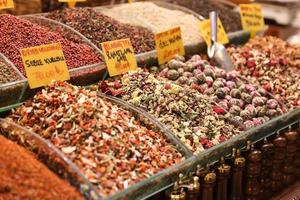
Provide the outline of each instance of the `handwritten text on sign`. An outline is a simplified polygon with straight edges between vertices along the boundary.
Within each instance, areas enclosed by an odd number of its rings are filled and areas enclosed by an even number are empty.
[[[208,47],[209,46],[211,45],[211,26],[209,18],[208,20],[200,21],[200,30],[201,34],[205,41]],[[222,24],[221,20],[218,17],[217,24],[217,42],[221,44],[227,44],[229,41],[228,37],[226,33]]]
[[[104,53],[104,57],[108,68],[109,75],[112,76],[118,75],[132,70],[136,70],[137,69],[137,65],[133,48],[131,43],[129,39],[121,39],[123,40],[118,40],[101,43],[101,46]]]
[[[68,70],[62,48],[60,43],[55,43],[51,44],[33,47],[21,49],[20,51],[23,62],[28,80],[30,88],[35,88],[47,85],[53,80],[69,80],[70,78]]]
[[[240,12],[242,24],[243,29],[249,31],[255,32],[264,29],[264,18],[262,14],[261,5],[257,4],[240,4]]]
[[[13,0],[0,0],[0,9],[14,8],[14,4]]]
[[[185,53],[180,27],[176,27],[167,31],[162,32],[155,35],[155,41],[158,58],[159,64],[163,64],[167,62],[172,59],[175,55],[184,55]]]

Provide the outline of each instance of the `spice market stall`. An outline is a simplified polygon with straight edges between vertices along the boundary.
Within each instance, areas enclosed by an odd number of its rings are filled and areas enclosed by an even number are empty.
[[[258,30],[243,30],[241,15],[228,7],[232,3],[216,4],[206,0],[192,1],[159,1],[135,2],[99,7],[65,8],[47,13],[26,16],[0,15],[0,113],[0,139],[3,163],[7,166],[0,178],[0,198],[39,198],[39,194],[54,199],[149,199],[184,200],[269,199],[278,192],[299,180],[300,158],[300,89],[299,46],[290,44],[278,38],[267,36],[253,37]],[[69,79],[62,79],[57,77],[37,88],[32,87],[22,49],[37,47],[55,43],[60,45]],[[207,19],[211,10],[217,10],[229,43],[225,46],[234,67],[233,71],[225,71],[222,65],[207,57],[204,52],[218,41],[212,40],[208,47],[202,25]],[[180,37],[175,38],[182,41],[185,55],[172,55],[171,59],[160,63],[156,35],[179,26]],[[30,62],[36,69],[43,69],[43,56]],[[107,41],[115,52],[109,55],[103,45]],[[118,46],[124,38],[133,49]],[[108,77],[106,72],[116,67],[116,75]],[[127,65],[131,70],[119,69],[124,59]],[[62,65],[56,65],[54,69],[62,70]],[[108,59],[117,61],[111,65]],[[208,36],[210,30],[205,30]],[[41,176],[37,177],[38,170]]]

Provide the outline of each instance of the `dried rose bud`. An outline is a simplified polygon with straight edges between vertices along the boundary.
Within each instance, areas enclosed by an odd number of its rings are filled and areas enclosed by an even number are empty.
[[[202,73],[202,70],[200,69],[194,69],[193,72],[194,76],[198,76],[197,75]]]
[[[233,71],[234,72],[228,72],[226,75],[226,79],[231,81],[235,81],[237,78],[237,72]]]
[[[191,63],[186,63],[183,67],[185,71],[189,72],[193,72],[195,68],[195,66]]]
[[[255,117],[257,113],[256,108],[253,106],[255,105],[249,104],[245,107],[245,110],[249,111],[249,112],[251,116],[251,117]]]
[[[216,78],[226,78],[226,72],[224,70],[220,69],[219,69],[215,71],[215,74]]]
[[[228,103],[229,102],[225,99],[222,100],[217,103],[223,108],[226,110],[230,109],[229,108]],[[217,99],[215,102],[217,102],[218,99],[218,97],[216,96],[212,97]]]
[[[213,82],[214,82],[212,77],[210,76],[206,76],[205,81],[208,85],[209,87],[212,86]]]
[[[240,107],[236,105],[232,105],[229,110],[229,113],[235,116],[236,116],[240,115],[241,109]]]
[[[219,81],[215,80],[217,81],[214,81],[213,86],[214,89],[216,90],[216,89],[224,87],[224,86],[223,82]]]
[[[239,89],[232,89],[230,93],[230,96],[234,98],[239,98],[237,99],[241,98],[241,93]]]
[[[225,98],[228,102],[229,101],[233,98],[229,95],[226,95]]]
[[[185,64],[184,62],[173,59],[171,60],[167,63],[167,66],[171,69],[175,69],[175,70],[180,68],[184,68]]]
[[[245,130],[248,130],[252,128],[253,126],[254,128],[254,124],[253,121],[249,120],[248,120],[244,122]]]
[[[224,99],[226,95],[226,94],[223,88],[218,88],[215,93],[219,99]]]
[[[183,68],[180,68],[177,70],[180,76],[182,76],[184,72],[185,72]]]
[[[231,89],[234,89],[236,86],[235,82],[231,81],[227,81],[226,84],[227,87]]]
[[[262,106],[265,104],[264,99],[261,97],[254,97],[252,101],[252,103],[255,107]]]
[[[196,77],[197,78],[199,83],[202,84],[206,82],[206,78],[205,74],[201,72],[202,73],[197,74]]]
[[[234,116],[231,121],[231,122],[235,127],[239,127],[243,125],[243,121],[242,117],[238,116]]]
[[[194,55],[188,60],[194,62],[198,61],[202,61],[202,59],[200,55]]]
[[[250,94],[246,93],[242,93],[241,96],[241,98],[245,103],[250,104],[252,103],[252,98]]]
[[[267,99],[267,107],[270,109],[275,109],[279,106],[277,100],[273,99],[269,99],[268,101]]]
[[[152,66],[151,68],[150,66],[150,71],[151,73],[155,73],[159,71],[159,70],[157,66]]]
[[[252,120],[254,124],[255,127],[260,125],[263,124],[263,120],[265,119],[262,118],[253,118]]]
[[[267,108],[264,106],[259,107],[255,108],[257,109],[257,115],[260,117],[264,117],[265,116],[267,112]]]
[[[189,78],[193,76],[194,75],[190,72],[184,72],[183,75],[184,76]]]
[[[209,76],[213,78],[214,77],[215,77],[214,71],[213,70],[211,66],[205,66],[204,70],[203,71],[206,76]]]
[[[253,98],[261,96],[261,94],[257,91],[252,91],[250,94]]]
[[[271,118],[273,118],[277,116],[277,110],[273,109],[269,109],[268,111],[267,109],[266,115]]]
[[[223,87],[223,89],[226,95],[229,95],[230,93],[230,88],[226,87]]]
[[[179,83],[182,84],[187,84],[189,79],[187,77],[183,76],[182,76],[178,78]]]
[[[246,91],[251,93],[252,92],[256,90],[254,86],[250,84],[246,84],[245,87]]]
[[[266,96],[267,92],[265,89],[261,88],[260,87],[257,91],[263,96]]]
[[[197,78],[193,77],[192,77],[188,79],[188,84],[191,85],[193,83],[197,83],[198,82]]]
[[[205,94],[210,95],[214,94],[214,89],[213,88],[209,88],[205,90],[204,93]]]
[[[247,120],[251,119],[251,113],[247,110],[243,110],[240,112],[240,116],[245,120]]]
[[[179,74],[177,70],[172,69],[168,71],[167,74],[167,78],[171,80],[177,80],[177,79],[179,76]]]
[[[185,57],[177,54],[178,55],[175,55],[173,59],[177,60],[178,61],[184,62],[185,61]]]

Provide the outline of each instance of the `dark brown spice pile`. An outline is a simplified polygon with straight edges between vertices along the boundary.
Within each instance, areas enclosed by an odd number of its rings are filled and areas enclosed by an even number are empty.
[[[220,3],[217,3],[211,0],[165,0],[165,1],[174,3],[188,8],[196,12],[202,16],[207,19],[209,18],[209,12],[213,11],[213,10],[217,11],[226,32],[234,32],[242,29],[241,21],[239,13],[234,12],[233,10]]]
[[[66,8],[66,9],[54,11],[48,14],[46,17],[56,20],[70,26],[78,31],[94,43],[100,47],[100,43],[103,42],[115,40],[120,39],[130,38],[135,51],[135,53],[141,53],[153,50],[155,47],[154,41],[154,37],[153,33],[149,30],[145,28],[131,25],[127,24],[123,24],[109,17],[98,12],[91,8],[80,8],[72,9]]]
[[[4,15],[0,15],[0,52],[2,53],[15,64],[16,67],[25,75],[23,64],[20,56],[19,49],[57,42],[61,43],[68,67],[71,68],[76,68],[82,66],[98,63],[100,62],[100,55],[97,55],[92,48],[84,44],[78,44],[68,40],[58,33],[54,32],[51,32],[48,28],[40,26],[29,21],[24,19],[7,14],[2,14]]]
[[[70,186],[70,184],[60,179],[44,165],[35,159],[34,155],[30,152],[0,135],[0,199],[18,200],[19,199],[38,199],[51,200],[55,199],[60,200],[76,200],[83,199],[80,195],[75,189]]]
[[[20,80],[20,78],[16,72],[9,66],[5,63],[1,61],[0,62],[0,85],[3,84],[15,81]]]
[[[104,196],[112,195],[119,191],[145,179],[156,173],[177,163],[184,159],[182,155],[160,134],[148,129],[128,111],[97,96],[96,92],[91,91],[62,82],[56,82],[40,92],[34,98],[12,112],[9,118],[22,125],[39,134],[44,138],[49,140],[72,160],[86,176],[98,189],[100,194]]]

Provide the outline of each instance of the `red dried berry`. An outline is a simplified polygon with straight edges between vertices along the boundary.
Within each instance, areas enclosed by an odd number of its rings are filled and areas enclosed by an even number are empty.
[[[246,64],[248,68],[255,68],[256,67],[256,63],[254,61],[250,60],[248,60]]]

